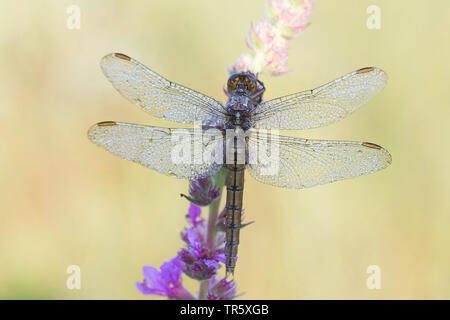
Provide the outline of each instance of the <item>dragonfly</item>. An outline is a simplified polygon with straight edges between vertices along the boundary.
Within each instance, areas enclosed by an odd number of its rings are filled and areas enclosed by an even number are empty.
[[[176,178],[193,180],[217,175],[221,169],[226,170],[226,212],[225,263],[227,275],[234,273],[238,250],[243,206],[244,174],[247,169],[252,177],[263,183],[279,187],[302,189],[369,174],[387,167],[391,162],[391,156],[387,150],[375,143],[360,141],[344,141],[307,139],[278,135],[277,129],[307,129],[320,127],[334,123],[344,118],[363,105],[385,87],[388,77],[384,71],[375,67],[367,67],[356,70],[317,88],[263,101],[265,86],[254,73],[242,72],[230,75],[224,90],[229,98],[225,105],[213,98],[167,79],[126,55],[119,53],[113,53],[103,57],[100,64],[104,74],[121,95],[151,115],[170,121],[198,125],[184,129],[160,127],[112,121],[99,122],[89,129],[88,138],[95,144],[124,159],[133,161],[158,172]],[[212,150],[214,161],[192,161],[192,153],[189,161],[174,161],[174,141],[183,141],[182,147],[193,148],[197,145]],[[253,156],[251,150],[261,150],[261,146],[270,148],[276,145],[276,170],[267,170],[274,161],[262,161],[263,157]],[[206,134],[195,134],[197,129]]]

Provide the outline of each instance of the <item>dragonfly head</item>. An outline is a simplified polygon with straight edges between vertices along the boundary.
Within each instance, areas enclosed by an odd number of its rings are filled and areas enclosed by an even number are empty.
[[[240,73],[234,74],[229,77],[227,84],[227,90],[229,95],[237,94],[242,95],[252,96],[258,88],[258,81],[255,75],[249,72],[242,72]]]

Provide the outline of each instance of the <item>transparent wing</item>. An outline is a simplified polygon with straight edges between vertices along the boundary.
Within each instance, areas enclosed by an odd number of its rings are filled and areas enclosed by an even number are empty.
[[[371,67],[367,67],[355,71],[315,89],[301,92],[271,100],[262,103],[255,112],[254,119],[256,123],[256,128],[267,129],[306,129],[324,126],[339,121],[360,107],[383,89],[387,82],[388,77],[385,72],[380,69]]]
[[[164,78],[137,61],[123,54],[117,53],[113,53],[104,57],[101,61],[101,67],[105,75],[111,82],[116,89],[126,98],[150,114],[154,116],[173,121],[185,123],[192,123],[196,121],[212,125],[218,123],[223,123],[224,119],[223,108],[219,102],[210,97],[183,86],[170,81]]]
[[[282,187],[300,189],[372,173],[387,167],[391,162],[391,157],[387,150],[375,144],[365,142],[310,140],[298,138],[274,135],[265,135],[260,133],[252,132],[248,140],[249,150],[266,150],[266,154],[273,151],[274,156],[272,160],[256,159],[248,167],[250,174],[256,179],[264,183]],[[275,148],[278,148],[278,155]]]
[[[209,145],[215,143],[215,139],[202,139],[202,134],[194,134],[194,129],[174,129],[115,122],[111,121],[101,122],[91,127],[88,132],[88,138],[97,145],[114,154],[124,159],[133,161],[156,171],[173,177],[185,179],[195,179],[210,176],[218,172],[223,164],[209,163],[194,160],[194,148],[199,148],[194,144],[200,144],[200,148],[214,148],[219,146]]]

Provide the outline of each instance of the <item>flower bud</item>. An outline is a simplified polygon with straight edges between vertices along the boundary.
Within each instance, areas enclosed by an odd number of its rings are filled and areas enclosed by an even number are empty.
[[[229,300],[233,299],[237,297],[236,292],[236,284],[233,279],[229,281],[225,278],[220,280],[213,278],[210,283],[207,296],[207,300]]]
[[[189,195],[180,194],[191,202],[199,206],[206,206],[211,204],[215,200],[219,197],[220,193],[220,189],[216,187],[213,178],[208,177],[206,178],[202,178],[195,180],[190,181],[189,186]]]
[[[198,252],[194,250],[183,249],[178,253],[178,257],[180,261],[184,262],[183,272],[191,278],[198,280],[207,280],[215,275],[220,266],[218,262],[214,260],[203,257],[198,256]]]

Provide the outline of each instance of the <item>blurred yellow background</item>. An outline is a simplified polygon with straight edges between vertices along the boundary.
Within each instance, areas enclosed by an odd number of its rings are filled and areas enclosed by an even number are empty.
[[[125,299],[146,298],[136,290],[134,282],[142,279],[141,268],[144,264],[158,266],[176,254],[182,244],[178,234],[184,226],[188,203],[178,195],[187,192],[188,182],[160,175],[136,164],[122,160],[93,145],[85,136],[89,126],[99,121],[110,120],[167,126],[175,124],[150,117],[120,96],[98,68],[101,57],[111,52],[122,52],[133,57],[171,80],[225,101],[222,89],[228,75],[226,70],[246,48],[245,38],[250,22],[263,17],[263,1],[86,1],[47,0],[43,1],[2,1],[0,5],[0,61],[2,74],[0,84],[0,298]],[[363,66],[379,66],[388,73],[390,80],[383,92],[355,114],[337,124],[304,132],[285,132],[300,137],[372,141],[386,147],[392,154],[393,164],[377,174],[304,190],[287,190],[262,184],[247,175],[244,201],[246,220],[257,222],[242,231],[237,277],[238,290],[247,299],[313,299],[450,298],[450,214],[449,117],[450,43],[448,39],[450,3],[444,0],[427,3],[422,1],[342,0],[338,1],[316,1],[310,25],[302,35],[291,42],[289,65],[293,71],[281,77],[261,77],[267,88],[265,99],[315,87]],[[81,29],[69,30],[66,26],[67,6],[77,4],[81,10]],[[368,30],[366,8],[373,4],[381,7],[381,30]],[[378,265],[381,269],[381,290],[369,290],[366,286],[368,265]],[[81,290],[68,290],[66,268],[70,265],[81,266]],[[187,279],[187,287],[196,291],[197,282]]]

